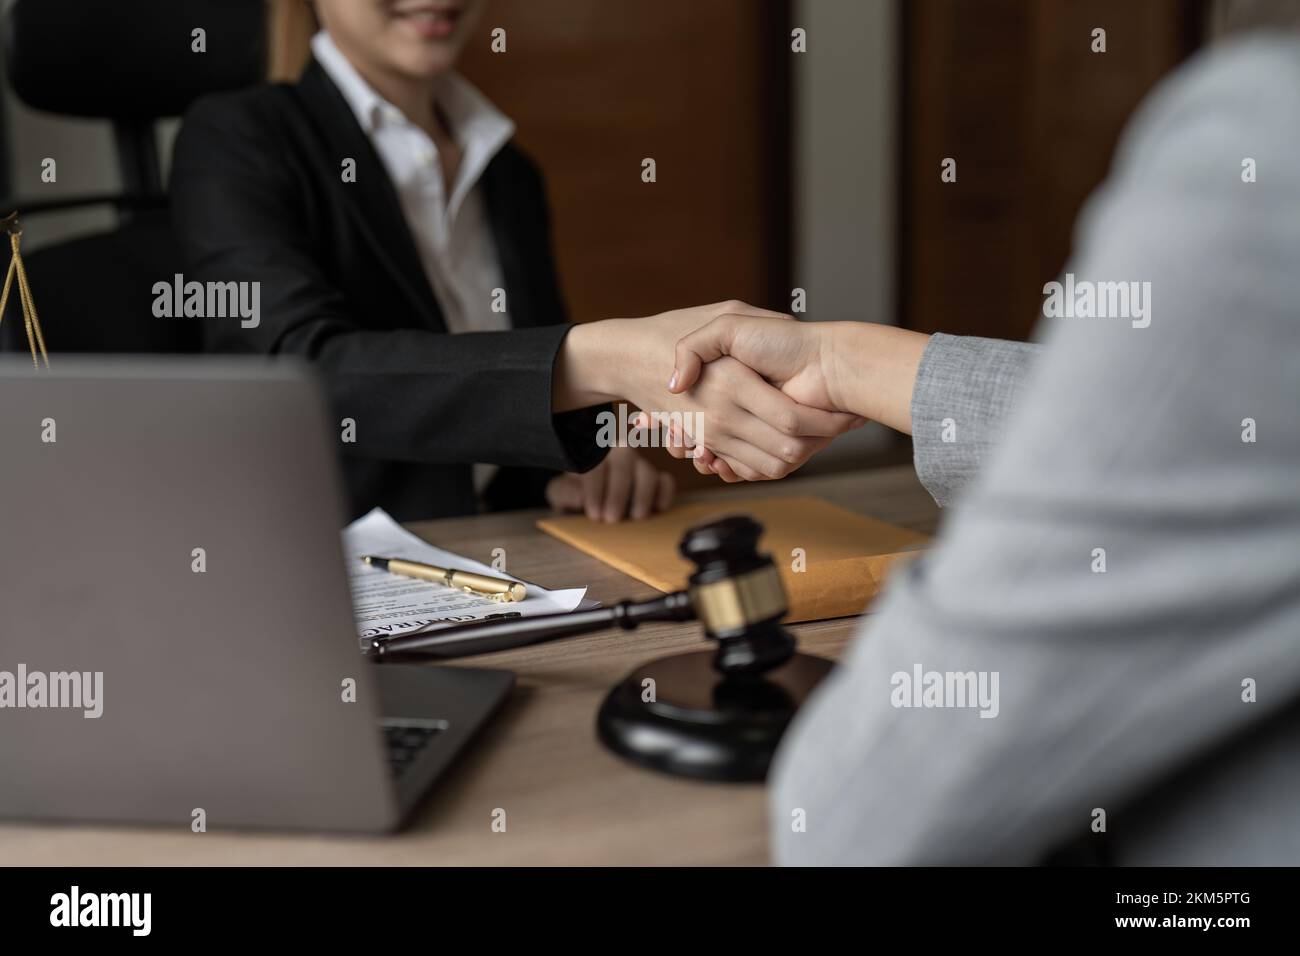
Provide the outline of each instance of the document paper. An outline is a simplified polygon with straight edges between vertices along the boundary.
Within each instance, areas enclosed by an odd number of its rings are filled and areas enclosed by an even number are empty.
[[[483,564],[433,546],[403,528],[381,509],[376,508],[343,530],[343,546],[359,636],[363,641],[375,637],[420,632],[495,616],[523,616],[572,611],[582,603],[586,588],[548,590],[524,581],[528,593],[523,601],[504,603],[442,585],[389,573],[364,564],[360,559],[364,554],[404,559],[515,580],[519,579]]]

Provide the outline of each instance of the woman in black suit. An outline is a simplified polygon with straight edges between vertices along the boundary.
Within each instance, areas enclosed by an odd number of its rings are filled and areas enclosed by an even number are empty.
[[[259,283],[260,314],[256,323],[207,319],[204,334],[212,351],[301,355],[319,369],[337,422],[353,513],[381,505],[400,520],[472,512],[481,496],[493,507],[541,504],[584,510],[593,518],[643,517],[672,498],[672,481],[624,446],[606,455],[601,405],[622,396],[646,409],[685,413],[686,432],[708,432],[708,447],[756,476],[780,477],[853,420],[798,405],[738,363],[716,363],[697,387],[666,408],[663,392],[677,338],[724,311],[771,314],[732,302],[637,320],[611,320],[570,327],[558,288],[542,181],[533,163],[509,141],[514,126],[451,69],[482,8],[475,0],[272,0],[272,72],[282,83],[205,99],[193,107],[178,138],[172,176],[173,208],[189,281]],[[501,466],[491,482],[477,489],[474,462]]]

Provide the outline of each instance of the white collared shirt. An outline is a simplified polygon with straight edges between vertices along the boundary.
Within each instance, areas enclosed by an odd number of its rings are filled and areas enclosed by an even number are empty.
[[[432,138],[372,88],[344,56],[327,32],[321,31],[312,39],[313,54],[345,97],[384,165],[393,184],[428,279],[450,332],[506,330],[510,327],[508,311],[493,311],[494,291],[505,286],[495,242],[488,222],[480,181],[488,163],[514,134],[515,126],[482,93],[457,74],[450,73],[435,79],[435,98],[463,155],[449,196],[438,151]]]

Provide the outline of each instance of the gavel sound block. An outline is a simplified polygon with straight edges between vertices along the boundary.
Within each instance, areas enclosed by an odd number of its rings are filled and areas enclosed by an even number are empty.
[[[718,642],[715,649],[656,659],[634,671],[609,693],[597,715],[598,736],[608,747],[632,761],[671,774],[717,780],[752,781],[764,779],[779,741],[795,712],[833,665],[823,658],[795,653],[796,639],[778,623],[787,611],[785,590],[772,559],[756,549],[763,527],[748,517],[732,517],[690,529],[680,545],[681,554],[697,566],[685,591],[708,639]]]

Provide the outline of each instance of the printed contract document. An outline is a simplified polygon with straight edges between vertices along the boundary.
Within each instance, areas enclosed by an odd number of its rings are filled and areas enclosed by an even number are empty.
[[[352,601],[360,639],[419,632],[495,616],[523,616],[572,611],[582,603],[586,588],[548,590],[524,581],[528,593],[523,601],[504,603],[439,584],[392,574],[364,564],[360,559],[364,555],[399,558],[514,580],[520,580],[486,565],[433,546],[399,526],[384,510],[376,508],[344,529],[342,534],[344,555],[350,583]]]

